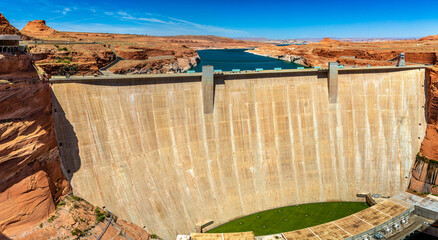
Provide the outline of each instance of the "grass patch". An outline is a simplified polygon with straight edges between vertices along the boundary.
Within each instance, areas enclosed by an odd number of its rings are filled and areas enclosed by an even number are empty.
[[[368,204],[361,202],[326,202],[324,203],[317,203],[297,205],[273,209],[250,215],[234,220],[208,231],[210,233],[221,233],[236,232],[253,231],[256,236],[272,234],[291,231],[321,224],[342,218],[367,208]]]

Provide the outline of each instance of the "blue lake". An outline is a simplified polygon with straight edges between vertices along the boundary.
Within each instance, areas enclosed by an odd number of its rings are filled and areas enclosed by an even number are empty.
[[[276,68],[287,69],[295,69],[301,65],[272,58],[260,56],[244,52],[248,49],[217,49],[213,50],[199,50],[197,51],[201,59],[201,61],[195,68],[189,69],[198,72],[202,72],[202,65],[213,65],[215,70],[230,71],[234,69],[247,70],[254,70],[257,68],[262,68],[265,70],[272,70]]]

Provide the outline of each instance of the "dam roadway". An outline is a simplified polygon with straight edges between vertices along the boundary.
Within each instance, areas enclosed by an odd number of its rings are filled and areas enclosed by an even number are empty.
[[[383,67],[340,69],[337,82],[337,102],[329,101],[328,70],[291,70],[214,74],[214,100],[212,113],[204,113],[202,74],[173,74],[51,79],[55,127],[64,174],[70,180],[74,193],[101,207],[105,207],[116,215],[141,226],[165,239],[174,239],[177,234],[188,234],[195,231],[195,226],[214,220],[209,229],[241,216],[264,210],[295,204],[331,201],[355,201],[357,193],[369,192],[388,196],[407,189],[411,168],[425,133],[425,68],[420,66]]]

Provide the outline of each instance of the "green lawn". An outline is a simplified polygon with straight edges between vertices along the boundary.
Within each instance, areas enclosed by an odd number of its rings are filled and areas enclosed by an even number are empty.
[[[327,202],[323,203],[317,203],[297,205],[279,208],[265,211],[250,215],[234,220],[210,230],[209,233],[219,233],[234,232],[253,231],[256,236],[272,234],[291,231],[317,225],[335,220],[352,214],[362,210],[368,207],[367,203],[359,202]]]

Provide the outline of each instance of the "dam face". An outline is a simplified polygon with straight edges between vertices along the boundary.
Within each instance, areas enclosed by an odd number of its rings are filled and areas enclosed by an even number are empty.
[[[187,74],[152,77],[110,79],[66,80],[52,81],[55,125],[64,172],[70,180],[75,193],[96,205],[106,208],[122,218],[129,220],[166,239],[174,239],[175,235],[194,232],[196,225],[212,219],[214,223],[210,228],[241,216],[268,209],[295,204],[330,201],[356,201],[356,193],[369,192],[389,196],[397,192],[406,190],[410,177],[410,170],[425,133],[425,68],[364,68],[339,70],[337,103],[329,103],[327,72],[313,70],[289,71],[273,73],[215,75],[214,108],[213,113],[204,115],[201,76]]]

